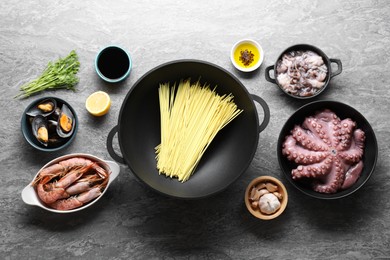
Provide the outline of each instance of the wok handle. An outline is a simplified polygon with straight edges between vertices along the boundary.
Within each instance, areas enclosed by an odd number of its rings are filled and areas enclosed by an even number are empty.
[[[113,144],[113,138],[118,131],[118,125],[114,126],[108,135],[106,144],[108,152],[112,158],[116,161],[120,163],[125,164],[124,158],[120,156],[114,151]]]
[[[265,76],[266,80],[272,83],[275,83],[276,85],[276,81],[273,77],[272,79],[269,73],[272,70],[274,70],[274,66],[272,65],[270,66],[268,66],[265,70]]]
[[[266,128],[269,122],[270,118],[270,111],[269,107],[265,101],[257,95],[251,94],[253,100],[260,104],[261,107],[263,108],[264,116],[263,120],[258,129],[259,129],[259,134]]]
[[[331,72],[330,78],[331,76],[331,78],[338,75],[342,72],[342,65],[341,60],[337,59],[333,59],[331,58],[329,59],[331,63],[336,63],[338,67],[336,71],[335,72]]]

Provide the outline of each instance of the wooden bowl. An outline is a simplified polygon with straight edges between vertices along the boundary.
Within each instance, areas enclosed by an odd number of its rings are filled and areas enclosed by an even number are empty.
[[[248,210],[251,214],[257,218],[264,220],[270,220],[275,218],[282,214],[286,207],[288,202],[288,194],[286,189],[282,182],[275,178],[270,176],[262,176],[256,178],[250,182],[250,183],[247,187],[245,193],[245,203]],[[263,213],[258,209],[254,209],[251,205],[250,195],[252,187],[260,183],[271,183],[277,186],[278,188],[278,192],[282,195],[282,199],[280,201],[281,206],[280,207],[277,211],[271,214],[267,214]]]

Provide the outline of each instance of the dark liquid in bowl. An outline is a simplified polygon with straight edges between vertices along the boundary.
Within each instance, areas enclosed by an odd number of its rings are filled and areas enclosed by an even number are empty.
[[[109,47],[102,51],[99,57],[97,65],[100,72],[106,77],[110,79],[116,79],[122,77],[126,73],[129,68],[130,64],[129,59],[125,51],[115,47]]]

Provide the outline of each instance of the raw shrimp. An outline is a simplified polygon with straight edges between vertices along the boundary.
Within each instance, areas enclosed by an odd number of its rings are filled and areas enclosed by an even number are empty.
[[[49,183],[41,182],[37,184],[37,190],[39,198],[44,202],[48,204],[55,202],[56,200],[66,198],[70,196],[65,189],[82,176],[85,172],[89,170],[91,166],[86,166],[74,169],[64,176],[58,181]]]
[[[75,158],[68,159],[55,164],[41,170],[37,177],[34,181],[33,184],[36,188],[38,196],[43,202],[50,205],[56,202],[56,201],[66,199],[73,195],[82,194],[93,189],[94,186],[98,184],[104,188],[108,181],[109,173],[97,163],[87,159],[75,157]],[[84,194],[80,201],[85,201]]]
[[[76,196],[72,196],[72,197],[66,199],[62,199],[58,200],[51,204],[49,205],[53,208],[59,210],[68,210],[77,208],[82,206],[89,202],[98,197],[102,194],[101,192],[101,188],[99,187],[95,187],[91,189],[80,194]]]
[[[105,185],[108,180],[108,178],[104,179],[95,175],[89,175],[79,180],[78,180],[66,189],[66,192],[70,195],[74,195],[79,194],[86,191],[90,189],[99,183],[100,183],[105,186]]]
[[[34,181],[33,185],[43,182],[44,183],[48,183],[51,179],[64,176],[68,172],[73,169],[92,165],[93,169],[97,171],[100,176],[104,178],[109,177],[106,171],[96,163],[88,159],[80,157],[75,157],[65,160],[61,161],[58,163],[42,169],[38,176]]]

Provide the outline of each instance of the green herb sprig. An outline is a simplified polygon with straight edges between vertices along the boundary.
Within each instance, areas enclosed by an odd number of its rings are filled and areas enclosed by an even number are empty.
[[[75,86],[79,81],[76,75],[79,69],[80,63],[79,64],[77,53],[73,50],[64,58],[58,59],[55,63],[49,62],[47,66],[41,75],[37,78],[21,86],[20,89],[21,93],[14,97],[17,98],[26,98],[30,96],[38,93],[42,91],[53,89],[67,89],[71,90],[76,91]]]

